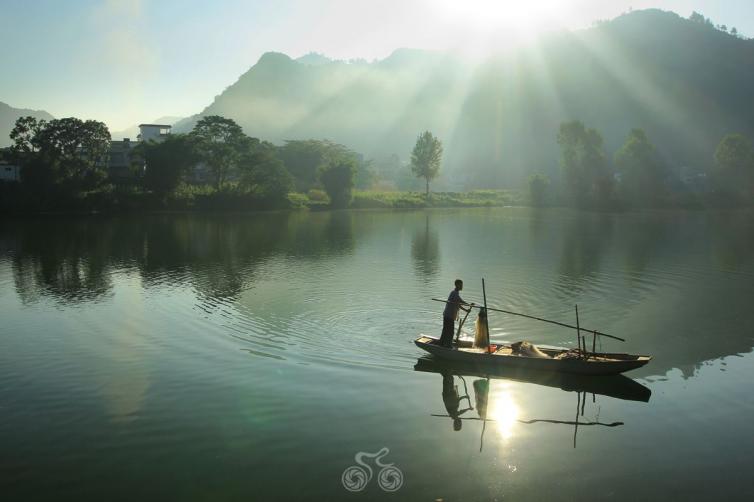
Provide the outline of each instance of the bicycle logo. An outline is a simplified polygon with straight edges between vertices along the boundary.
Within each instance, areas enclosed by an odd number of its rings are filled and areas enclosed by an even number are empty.
[[[348,466],[343,472],[341,478],[342,483],[345,489],[352,492],[359,492],[364,490],[373,477],[373,470],[363,459],[365,458],[374,460],[375,465],[381,468],[377,475],[377,482],[381,489],[386,492],[394,492],[400,489],[403,483],[403,474],[401,470],[392,463],[388,464],[382,464],[381,459],[390,453],[388,447],[384,447],[376,453],[359,452],[353,457],[357,465]]]

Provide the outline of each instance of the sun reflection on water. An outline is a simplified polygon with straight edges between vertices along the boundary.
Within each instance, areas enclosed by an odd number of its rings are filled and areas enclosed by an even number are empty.
[[[514,399],[514,397],[509,386],[505,385],[494,390],[490,397],[490,406],[487,418],[493,420],[496,428],[500,436],[504,439],[508,439],[512,437],[514,432],[514,427],[517,422],[519,415],[519,408]]]

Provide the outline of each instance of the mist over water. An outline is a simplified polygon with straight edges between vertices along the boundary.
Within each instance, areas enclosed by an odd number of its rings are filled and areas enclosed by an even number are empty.
[[[0,338],[0,403],[2,407],[0,481],[4,493],[87,498],[102,492],[121,500],[156,494],[179,499],[226,498],[345,498],[340,476],[357,453],[391,449],[388,458],[404,473],[403,498],[438,497],[484,500],[494,496],[578,498],[587,482],[609,486],[606,496],[620,500],[708,493],[741,495],[752,490],[742,475],[753,466],[742,441],[754,412],[748,397],[754,337],[745,327],[754,322],[749,299],[754,271],[754,228],[750,212],[647,212],[608,214],[508,208],[504,209],[293,213],[238,215],[155,215],[144,218],[53,218],[3,222],[0,231]],[[413,369],[422,353],[411,343],[418,333],[440,335],[442,306],[428,299],[447,295],[456,277],[465,279],[464,299],[481,300],[481,276],[486,278],[489,304],[571,323],[578,303],[582,325],[626,338],[627,343],[603,342],[603,350],[652,354],[651,364],[628,375],[652,391],[648,403],[580,393],[581,422],[623,423],[617,427],[579,425],[575,440],[573,426],[536,420],[575,421],[578,382],[537,383],[501,377],[490,380],[484,436],[477,398],[479,375],[449,377],[462,394],[466,385],[473,407],[456,433],[444,407],[446,373]],[[574,346],[574,332],[519,318],[490,315],[492,340]],[[670,467],[682,488],[672,492],[666,480]],[[365,495],[384,496],[373,480]],[[642,472],[643,485],[631,473]]]

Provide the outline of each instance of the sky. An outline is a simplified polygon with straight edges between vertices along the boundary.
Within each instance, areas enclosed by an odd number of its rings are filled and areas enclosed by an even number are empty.
[[[381,59],[400,47],[445,50],[467,50],[471,52],[497,44],[506,44],[554,29],[577,29],[589,27],[596,20],[611,19],[631,9],[656,8],[674,11],[685,17],[696,9],[716,23],[736,27],[745,36],[754,36],[754,0],[371,0],[0,0],[0,45],[3,49],[0,101],[18,108],[44,109],[56,117],[74,116],[104,121],[113,132],[163,116],[187,116],[199,112],[268,51],[283,52],[295,58],[314,51],[335,59]]]

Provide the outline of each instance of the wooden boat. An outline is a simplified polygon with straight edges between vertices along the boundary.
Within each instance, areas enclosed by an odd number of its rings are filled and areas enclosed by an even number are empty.
[[[528,370],[545,371],[587,375],[615,375],[644,366],[651,360],[650,356],[615,353],[580,352],[576,350],[539,348],[543,356],[534,357],[517,352],[509,345],[490,345],[489,349],[485,348],[474,348],[470,341],[461,340],[452,348],[441,346],[439,339],[422,335],[414,341],[416,345],[432,355],[445,361],[469,364],[485,367],[523,368]]]

